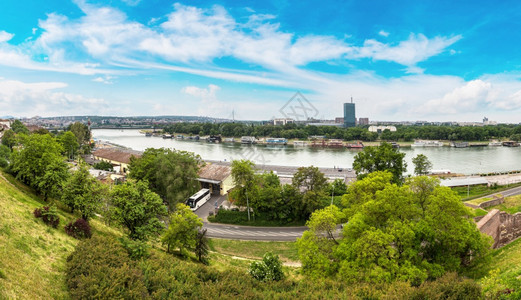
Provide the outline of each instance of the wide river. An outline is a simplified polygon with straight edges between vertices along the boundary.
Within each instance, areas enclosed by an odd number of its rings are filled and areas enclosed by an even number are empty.
[[[235,159],[249,159],[258,164],[292,166],[310,166],[351,168],[355,155],[361,150],[336,149],[305,147],[253,145],[254,146],[227,143],[219,144],[208,143],[204,141],[199,142],[187,140],[165,139],[158,137],[147,137],[138,130],[128,129],[123,130],[101,129],[93,129],[92,134],[94,139],[108,142],[138,150],[143,151],[147,148],[158,148],[162,147],[190,151],[200,155],[204,160],[212,160],[227,161]],[[432,163],[434,170],[447,169],[454,173],[473,174],[517,170],[521,170],[521,147],[514,148],[504,147],[492,147],[457,148],[447,147],[421,147],[403,148],[399,149],[406,154],[405,159],[408,165],[408,173],[412,172],[414,168],[411,159],[420,153],[427,156]]]

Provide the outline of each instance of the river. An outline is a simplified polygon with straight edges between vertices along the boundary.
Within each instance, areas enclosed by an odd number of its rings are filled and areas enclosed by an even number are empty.
[[[144,152],[145,148],[158,148],[162,147],[190,151],[200,155],[205,160],[229,161],[235,159],[249,159],[258,164],[293,166],[314,166],[330,168],[334,167],[351,168],[355,156],[360,150],[283,146],[247,145],[225,143],[219,144],[208,143],[204,141],[199,142],[187,140],[165,139],[158,137],[147,137],[138,130],[128,129],[123,130],[103,129],[96,129],[91,131],[94,139],[109,142]],[[454,173],[472,174],[521,170],[521,147],[514,148],[506,147],[479,147],[463,148],[441,147],[413,147],[399,149],[406,154],[405,159],[408,165],[408,173],[412,173],[413,169],[412,158],[419,154],[425,154],[432,163],[435,170],[447,169]]]

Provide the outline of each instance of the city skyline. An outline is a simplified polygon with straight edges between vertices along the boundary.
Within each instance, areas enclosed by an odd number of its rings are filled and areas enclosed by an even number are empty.
[[[495,121],[518,123],[521,106],[520,59],[517,54],[519,42],[521,4],[514,1],[454,3],[449,1],[404,1],[399,4],[382,1],[367,3],[334,1],[324,5],[310,1],[297,2],[213,1],[170,2],[155,0],[114,0],[108,5],[103,1],[52,1],[35,5],[33,1],[4,1],[0,6],[0,115],[12,115],[17,117],[75,115],[196,115],[230,119],[233,111],[236,119],[261,120],[282,117],[280,110],[299,90],[318,111],[317,118],[330,119],[341,116],[342,105],[354,97],[358,116],[374,120],[481,121],[485,115]]]

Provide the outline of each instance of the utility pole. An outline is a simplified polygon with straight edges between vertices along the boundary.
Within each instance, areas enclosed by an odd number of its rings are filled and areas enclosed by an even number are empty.
[[[247,207],[248,217],[248,221],[250,221],[250,211],[249,202],[248,198],[247,191],[245,191],[247,200]]]

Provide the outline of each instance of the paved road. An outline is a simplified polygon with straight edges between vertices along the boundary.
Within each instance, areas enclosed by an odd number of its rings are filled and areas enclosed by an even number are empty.
[[[207,233],[209,237],[229,239],[249,240],[268,241],[295,241],[297,237],[301,237],[304,231],[307,230],[307,227],[261,227],[243,226],[219,224],[214,224],[205,222],[203,227],[207,229]]]
[[[269,241],[295,241],[298,236],[299,238],[308,227],[267,227],[247,226],[243,226],[211,223],[207,222],[207,218],[210,211],[214,211],[215,207],[219,207],[226,198],[226,196],[212,196],[210,200],[194,212],[204,221],[204,226],[207,230],[207,235],[210,237],[228,239],[250,240]]]
[[[513,196],[521,194],[521,187],[518,187],[503,191],[493,194],[494,195],[499,194],[500,194],[505,197]],[[483,198],[493,196],[491,195],[486,196],[482,197]]]

